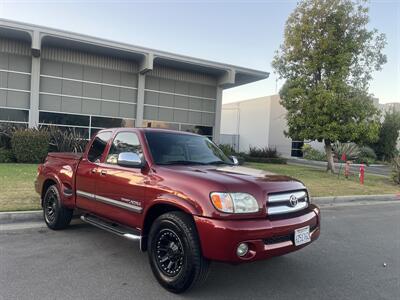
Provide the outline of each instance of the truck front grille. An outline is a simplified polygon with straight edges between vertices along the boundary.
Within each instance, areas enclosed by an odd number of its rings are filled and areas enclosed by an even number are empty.
[[[307,208],[309,204],[309,201],[307,193],[304,189],[299,191],[288,192],[282,193],[270,194],[267,198],[267,212],[269,216],[274,216],[293,213],[298,212]]]

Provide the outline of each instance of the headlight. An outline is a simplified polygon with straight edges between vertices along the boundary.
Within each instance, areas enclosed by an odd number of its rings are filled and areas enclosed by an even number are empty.
[[[222,212],[229,213],[251,213],[256,212],[260,209],[256,200],[252,195],[245,193],[228,193],[214,192],[209,195],[213,204],[216,209]]]

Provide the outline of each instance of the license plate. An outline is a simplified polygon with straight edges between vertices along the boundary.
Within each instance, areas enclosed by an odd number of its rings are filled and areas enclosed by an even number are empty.
[[[310,226],[305,226],[307,227],[300,228],[295,230],[294,237],[294,241],[296,246],[298,246],[307,243],[311,241],[310,234]]]

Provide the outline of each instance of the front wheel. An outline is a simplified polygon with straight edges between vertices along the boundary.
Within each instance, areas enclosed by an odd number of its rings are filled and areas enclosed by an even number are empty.
[[[183,212],[169,212],[158,217],[154,222],[151,228],[148,241],[148,251],[150,264],[154,275],[162,286],[173,293],[182,293],[195,285],[205,281],[208,273],[209,261],[202,256],[198,235],[192,218]]]
[[[72,218],[73,214],[73,210],[66,208],[61,205],[61,201],[59,193],[55,185],[51,185],[47,190],[44,197],[43,202],[43,209],[44,219],[46,223],[49,228],[55,230],[62,229],[66,228],[69,224]]]

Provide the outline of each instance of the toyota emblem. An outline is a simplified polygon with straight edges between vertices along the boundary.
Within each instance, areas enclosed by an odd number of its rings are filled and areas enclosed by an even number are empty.
[[[291,195],[289,201],[291,206],[294,207],[298,204],[298,200],[296,196],[295,195]]]

